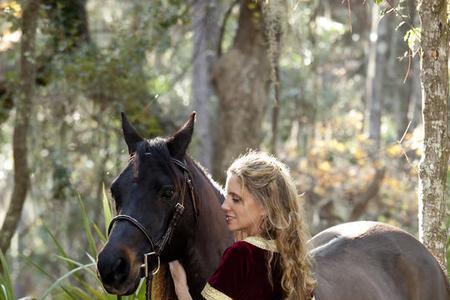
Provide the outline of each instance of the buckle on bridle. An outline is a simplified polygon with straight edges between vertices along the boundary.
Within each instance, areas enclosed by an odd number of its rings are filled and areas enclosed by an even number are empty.
[[[141,266],[141,268],[144,268],[145,272],[145,276],[147,279],[150,275],[151,272],[152,277],[153,276],[157,274],[160,268],[160,259],[159,255],[155,252],[151,252],[144,254],[144,262]],[[157,264],[155,268],[150,272],[149,268],[150,268],[150,264],[149,266],[151,256],[155,256],[157,260]]]

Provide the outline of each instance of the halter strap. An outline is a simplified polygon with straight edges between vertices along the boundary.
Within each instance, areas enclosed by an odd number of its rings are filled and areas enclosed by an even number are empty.
[[[172,162],[179,167],[184,171],[185,183],[187,183],[188,187],[189,187],[192,205],[194,211],[194,215],[196,223],[197,223],[199,214],[196,203],[196,199],[194,191],[194,189],[192,181],[192,176],[189,170],[185,161],[184,162],[174,158],[171,158]]]
[[[144,226],[138,221],[134,218],[128,215],[121,214],[116,216],[111,220],[111,221],[108,228],[108,236],[109,236],[113,226],[117,221],[121,220],[125,220],[129,222],[140,230],[144,235],[151,246],[152,252],[155,248],[154,243]]]

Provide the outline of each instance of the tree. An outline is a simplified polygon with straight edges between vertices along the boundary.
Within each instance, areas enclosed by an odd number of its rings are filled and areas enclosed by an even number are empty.
[[[27,136],[32,106],[32,102],[35,78],[35,44],[39,4],[39,0],[28,0],[23,7],[22,22],[22,34],[20,64],[20,82],[15,105],[16,111],[13,138],[14,178],[14,186],[8,210],[0,231],[0,250],[5,253],[10,246],[10,242],[20,220],[22,209],[25,201],[29,186],[30,178],[30,173],[27,156],[28,152],[27,147]]]
[[[229,51],[219,58],[213,69],[213,80],[219,100],[218,121],[218,134],[215,151],[213,174],[217,179],[223,181],[225,176],[224,171],[233,159],[248,148],[259,148],[262,136],[262,121],[267,108],[271,66],[267,50],[265,31],[265,22],[261,1],[243,0],[240,5],[240,13],[237,31],[233,45]]]
[[[42,0],[41,3],[45,8],[46,15],[44,18],[48,19],[49,26],[46,30],[50,32],[50,38],[47,42],[43,52],[37,55],[37,68],[36,80],[38,84],[43,85],[48,84],[54,58],[57,54],[64,53],[70,53],[84,45],[91,43],[88,28],[88,21],[86,7],[86,0]],[[7,120],[14,105],[12,98],[13,88],[12,84],[9,84],[4,75],[9,67],[1,65],[0,68],[0,124]]]
[[[418,6],[418,10],[422,29],[421,40],[421,73],[424,134],[423,153],[419,167],[419,238],[440,262],[444,267],[447,236],[445,225],[445,218],[447,213],[446,202],[446,184],[449,152],[448,127],[448,107],[447,103],[448,95],[448,43],[447,0],[432,0],[428,1],[420,0]]]
[[[386,66],[388,54],[390,34],[391,31],[389,30],[391,18],[387,18],[388,16],[382,19],[380,17],[378,5],[374,4],[372,6],[372,22],[370,36],[370,44],[367,71],[366,84],[366,96],[367,110],[368,132],[369,138],[373,143],[374,151],[379,151],[381,140],[381,120],[383,104],[383,99],[385,96],[384,84],[383,79],[386,73]]]
[[[213,149],[214,131],[212,127],[212,117],[214,114],[214,107],[213,103],[214,91],[211,80],[211,69],[217,59],[217,52],[219,47],[220,37],[220,23],[223,13],[223,5],[222,1],[218,1],[196,0],[193,5],[192,12],[193,40],[194,44],[193,59],[192,91],[193,107],[197,112],[197,117],[196,134],[198,137],[198,144],[197,157],[205,168],[210,169],[212,165]]]

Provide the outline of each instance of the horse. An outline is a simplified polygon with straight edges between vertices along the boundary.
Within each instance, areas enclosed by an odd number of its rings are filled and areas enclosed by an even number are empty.
[[[195,114],[194,112],[185,124],[174,134],[168,138],[143,139],[129,122],[124,114],[122,114],[122,128],[129,154],[129,163],[112,183],[110,188],[119,216],[129,216],[137,221],[123,220],[116,221],[110,231],[108,240],[98,256],[97,267],[103,286],[107,292],[119,295],[127,295],[133,293],[139,285],[141,274],[141,265],[144,260],[144,254],[154,251],[153,241],[161,241],[171,221],[177,201],[183,197],[185,208],[171,237],[160,256],[160,260],[162,264],[175,260],[180,261],[188,274],[187,283],[194,298],[199,299],[206,280],[214,271],[224,251],[234,240],[232,233],[228,231],[220,206],[225,198],[218,184],[213,181],[202,168],[187,155],[186,151],[192,137]],[[192,190],[185,185],[189,179]],[[138,227],[145,227],[144,232]]]
[[[122,113],[122,129],[130,157],[128,164],[112,183],[110,187],[118,215],[111,221],[108,241],[98,255],[97,266],[99,276],[106,291],[118,295],[127,295],[133,293],[139,285],[143,265],[146,273],[156,271],[158,263],[164,264],[177,259],[185,269],[189,290],[193,299],[203,299],[200,294],[207,280],[215,269],[225,249],[233,243],[233,236],[228,230],[220,206],[224,199],[222,190],[199,165],[186,154],[193,134],[195,115],[193,112],[186,122],[172,135],[166,138],[143,139]],[[309,242],[313,259],[313,272],[317,282],[315,296],[317,300],[421,300],[425,299],[450,300],[450,288],[447,278],[435,259],[427,249],[411,235],[393,226],[376,222],[353,222],[335,226],[316,235]],[[147,256],[156,256],[158,262],[148,266]]]
[[[311,252],[314,262],[313,272],[317,282],[315,293],[317,300],[342,300],[346,299],[365,300],[423,300],[427,299],[440,300],[450,299],[450,286],[446,276],[435,258],[418,240],[408,233],[396,227],[384,223],[364,221],[346,223],[334,226],[319,233],[310,240],[312,248]]]

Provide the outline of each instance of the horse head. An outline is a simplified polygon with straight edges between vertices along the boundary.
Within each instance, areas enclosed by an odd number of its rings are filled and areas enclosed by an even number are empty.
[[[122,113],[122,127],[124,136],[129,152],[129,163],[111,184],[111,193],[115,203],[118,216],[114,218],[110,225],[109,239],[99,254],[97,265],[100,278],[106,290],[110,293],[125,295],[133,293],[139,285],[145,253],[156,253],[157,259],[163,262],[168,262],[180,258],[185,250],[187,241],[193,235],[193,231],[187,229],[195,227],[197,215],[194,193],[189,172],[186,164],[190,162],[186,155],[186,149],[190,143],[194,126],[195,114],[194,112],[180,129],[168,138],[155,138],[147,141],[141,137]]]

